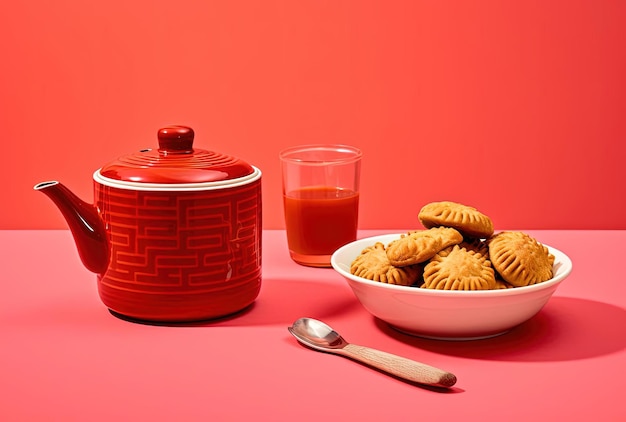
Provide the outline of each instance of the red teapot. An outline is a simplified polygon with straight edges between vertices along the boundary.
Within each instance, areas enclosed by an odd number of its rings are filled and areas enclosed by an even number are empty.
[[[193,147],[194,131],[186,126],[170,126],[158,130],[158,150],[144,149],[107,164],[94,173],[94,204],[84,202],[58,181],[48,181],[37,184],[34,188],[50,197],[64,216],[75,240],[81,260],[87,269],[97,274],[98,289],[101,300],[112,312],[131,319],[164,322],[196,321],[226,316],[244,309],[254,302],[260,292],[261,282],[261,249],[262,233],[261,170],[237,158]]]

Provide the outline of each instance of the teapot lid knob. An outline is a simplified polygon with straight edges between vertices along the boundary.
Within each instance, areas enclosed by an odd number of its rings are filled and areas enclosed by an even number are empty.
[[[194,132],[192,128],[184,126],[177,126],[170,126],[159,129],[158,134],[159,152],[163,154],[176,154],[193,153],[193,148]]]

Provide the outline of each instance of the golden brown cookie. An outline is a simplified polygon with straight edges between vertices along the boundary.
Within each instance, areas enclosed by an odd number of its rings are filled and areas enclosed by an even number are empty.
[[[391,264],[399,267],[421,263],[426,261],[431,258],[438,252],[450,246],[460,243],[463,239],[462,235],[456,230],[452,228],[443,227],[431,228],[433,229],[413,231],[389,243],[386,249],[387,256]]]
[[[482,255],[488,258],[488,249],[487,242],[484,240],[476,238],[465,240],[459,244],[460,247],[468,250],[469,251],[473,251]]]
[[[426,205],[419,211],[418,218],[423,225],[427,228],[442,226],[455,228],[465,236],[476,238],[488,238],[493,234],[494,230],[493,224],[490,218],[472,207],[449,201],[444,201],[440,202],[433,202]]]
[[[356,257],[351,266],[350,272],[354,275],[374,281],[405,286],[410,286],[418,280],[421,274],[422,266],[418,265],[408,266],[400,268],[392,265],[387,257],[384,244],[378,241],[375,245],[365,248],[360,255]]]
[[[494,268],[506,282],[516,287],[520,287],[538,283],[552,278],[553,272],[554,256],[550,254],[548,248],[526,233],[514,231],[508,231],[496,234],[488,240],[489,256]]]
[[[505,289],[514,288],[514,286],[499,278],[496,278],[495,282],[495,286],[494,289]]]
[[[493,269],[489,261],[485,256],[455,245],[446,249],[436,254],[424,268],[424,283],[423,288],[445,290],[486,290],[495,288],[495,278]]]

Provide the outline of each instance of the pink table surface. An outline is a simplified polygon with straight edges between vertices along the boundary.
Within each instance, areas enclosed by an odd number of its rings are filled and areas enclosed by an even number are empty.
[[[3,386],[0,398],[0,421],[29,420],[307,420],[357,418],[368,420],[585,420],[608,421],[626,420],[625,380],[626,376],[626,283],[623,270],[626,231],[526,231],[541,241],[567,253],[574,262],[573,272],[538,316],[508,333],[492,339],[464,342],[428,340],[401,334],[370,315],[360,305],[343,279],[331,269],[305,268],[289,261],[284,231],[264,231],[263,286],[256,303],[236,317],[182,326],[145,325],[123,321],[110,314],[97,297],[95,277],[81,267],[69,231],[0,231],[0,339],[0,374]],[[434,390],[401,381],[347,359],[302,347],[288,332],[286,327],[303,315],[325,320],[353,343],[370,346],[450,370],[459,380],[451,391]],[[360,237],[384,233],[362,230]]]

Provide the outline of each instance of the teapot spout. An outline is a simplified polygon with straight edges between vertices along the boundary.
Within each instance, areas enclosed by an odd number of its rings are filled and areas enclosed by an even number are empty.
[[[98,213],[95,206],[83,201],[62,184],[56,181],[45,181],[34,186],[34,190],[40,191],[48,196],[57,206],[66,220],[75,241],[82,263],[89,271],[99,274],[103,274],[108,266],[110,252],[104,223]]]

